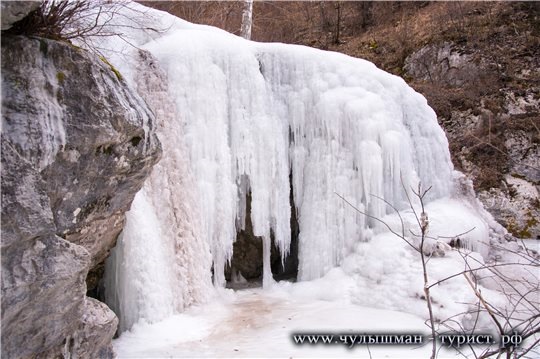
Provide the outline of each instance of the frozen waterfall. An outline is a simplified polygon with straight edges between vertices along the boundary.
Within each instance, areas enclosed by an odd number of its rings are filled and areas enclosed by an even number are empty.
[[[355,244],[368,239],[366,234],[376,225],[350,209],[335,193],[340,194],[375,217],[383,217],[391,209],[371,195],[381,196],[400,210],[406,206],[401,180],[408,187],[420,182],[433,186],[430,200],[449,195],[452,187],[452,167],[446,138],[426,100],[399,78],[376,68],[371,62],[300,46],[251,42],[210,27],[193,25],[158,11],[148,10],[155,20],[151,27],[169,29],[159,34],[130,29],[126,37],[151,55],[145,55],[116,40],[104,45],[115,50],[107,55],[151,106],[158,117],[158,132],[165,154],[129,212],[126,228],[107,266],[106,288],[125,329],[139,319],[159,320],[191,303],[202,300],[211,290],[212,267],[215,286],[225,285],[224,267],[230,259],[237,232],[246,220],[245,198],[251,193],[251,218],[255,235],[264,237],[264,285],[271,285],[270,258],[270,240],[272,236],[282,255],[287,255],[291,238],[289,193],[291,183],[299,224],[299,280],[309,280],[321,277],[353,251]],[[152,70],[161,74],[152,78]]]

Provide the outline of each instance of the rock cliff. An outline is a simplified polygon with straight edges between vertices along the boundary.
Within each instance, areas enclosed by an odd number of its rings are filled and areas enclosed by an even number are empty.
[[[410,55],[405,62],[405,71],[425,92],[436,84],[442,91],[433,91],[427,95],[436,105],[440,121],[449,139],[455,165],[475,180],[475,187],[479,198],[488,211],[515,236],[523,238],[540,238],[540,198],[539,194],[540,174],[540,130],[538,116],[540,105],[538,98],[538,89],[534,86],[540,74],[538,70],[538,59],[534,54],[539,49],[521,40],[512,42],[502,34],[502,41],[488,41],[483,46],[491,50],[482,52],[473,46],[447,42],[437,45],[428,45]],[[509,60],[508,53],[515,54]]]
[[[6,30],[11,28],[13,24],[20,20],[24,18],[27,14],[36,9],[41,5],[40,1],[35,0],[33,1],[13,1],[9,2],[5,1],[0,4],[1,8],[1,31]]]
[[[124,225],[124,213],[128,210],[135,195],[161,156],[161,147],[154,133],[154,117],[142,99],[127,87],[120,73],[110,66],[107,61],[69,44],[50,40],[2,35],[2,219],[1,259],[2,271],[2,354],[5,358],[70,356],[75,357],[112,357],[111,340],[117,325],[117,318],[106,305],[86,296],[88,283],[90,289],[96,285],[95,278]]]

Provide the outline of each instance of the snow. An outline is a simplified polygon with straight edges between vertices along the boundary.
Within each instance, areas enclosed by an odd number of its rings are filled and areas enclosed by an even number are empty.
[[[423,276],[419,254],[394,234],[384,231],[373,237],[370,241],[357,243],[355,252],[349,255],[342,265],[343,270],[355,281],[350,287],[352,301],[359,305],[385,309],[392,309],[426,317],[426,307],[423,290]],[[428,236],[448,242],[450,236],[474,229],[461,237],[463,242],[472,242],[486,235],[483,223],[473,216],[462,203],[446,198],[428,204],[426,208],[430,221]],[[475,303],[475,298],[461,275],[433,287],[431,294],[436,304],[434,308],[435,317],[441,320],[445,319],[456,313],[461,313],[468,309],[468,303]],[[428,258],[429,283],[434,283],[467,269],[464,260],[457,250],[448,250],[442,258],[434,257]],[[402,215],[406,234],[409,230],[420,233],[411,211],[402,211]],[[383,218],[396,232],[401,233],[399,218],[395,214]],[[469,255],[475,256],[479,262],[483,262],[482,256],[472,251]],[[408,238],[413,243],[415,238]],[[473,262],[477,268],[478,263]],[[369,296],[363,295],[370,292]],[[464,220],[470,218],[469,222]]]
[[[271,353],[276,356],[341,356],[351,353],[348,348],[294,346],[289,335],[293,331],[353,330],[428,331],[424,323],[427,314],[419,254],[380,223],[353,210],[339,195],[370,216],[382,219],[418,247],[418,224],[406,198],[419,183],[432,187],[426,199],[429,222],[428,243],[445,251],[445,256],[428,258],[429,283],[434,283],[467,269],[464,257],[479,267],[489,255],[491,235],[502,230],[470,194],[462,193],[453,184],[463,185],[450,160],[447,140],[426,100],[399,78],[382,71],[366,61],[300,46],[254,43],[209,27],[190,24],[164,13],[132,4],[136,12],[122,17],[122,21],[144,14],[144,24],[159,31],[126,30],[125,37],[144,52],[124,46],[118,39],[101,39],[105,54],[156,112],[158,135],[163,146],[163,156],[128,213],[126,227],[112,258],[107,263],[105,289],[107,301],[120,317],[122,334],[114,345],[120,357],[161,356],[257,356]],[[264,290],[234,292],[221,288],[225,285],[224,267],[230,259],[237,231],[245,226],[246,198],[250,192],[253,234],[263,237]],[[283,257],[287,255],[290,242],[290,185],[300,224],[298,283],[274,282],[270,270],[270,237],[274,239]],[[432,287],[435,317],[442,320],[468,310],[477,300],[461,274]],[[426,358],[430,349],[386,348],[371,348],[376,354]],[[466,248],[462,253],[443,245],[458,234]],[[503,301],[494,289],[482,288],[493,302]],[[467,328],[476,318],[463,318],[457,325]],[[477,326],[488,327],[489,318],[479,317]],[[412,198],[416,214],[421,213],[418,201]],[[394,208],[399,210],[405,227],[395,213]]]
[[[328,345],[294,345],[292,337],[293,333],[325,333],[333,334],[375,332],[388,333],[402,330],[419,333],[426,330],[422,319],[416,316],[391,311],[360,307],[343,302],[326,301],[312,298],[304,299],[291,296],[286,292],[287,288],[279,288],[271,291],[247,290],[228,295],[229,299],[218,299],[207,305],[193,307],[185,312],[153,325],[142,323],[122,335],[114,344],[115,349],[121,358],[146,357],[317,357],[369,356],[366,346],[358,345],[350,349],[346,344]],[[378,347],[370,346],[370,352],[376,357],[425,357],[429,355],[429,347],[403,346],[392,347],[388,346]]]
[[[107,269],[105,273],[104,282],[105,287],[115,289],[106,291],[106,301],[120,319],[119,327],[120,332],[128,329],[142,318],[152,318],[152,320],[162,320],[174,313],[174,299],[172,290],[175,286],[171,271],[172,267],[164,241],[160,240],[162,236],[159,221],[154,214],[151,205],[148,201],[145,192],[141,191],[135,197],[123,231],[119,238],[115,247],[106,262]]]

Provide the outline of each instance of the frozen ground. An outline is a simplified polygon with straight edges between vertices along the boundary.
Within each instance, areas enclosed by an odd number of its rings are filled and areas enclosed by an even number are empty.
[[[409,346],[371,346],[357,345],[350,349],[343,344],[325,345],[294,345],[292,333],[315,334],[376,333],[422,333],[428,336],[429,330],[424,321],[427,316],[426,302],[422,298],[421,268],[414,252],[402,241],[385,232],[374,236],[370,242],[361,243],[354,254],[348,257],[342,268],[335,268],[320,279],[295,283],[278,282],[265,289],[255,288],[242,290],[218,289],[207,304],[193,306],[182,313],[152,324],[141,321],[113,342],[119,358],[208,357],[360,357],[387,358],[428,358],[431,350],[429,341],[423,347]],[[474,296],[460,276],[432,288],[435,316],[442,319],[467,310],[469,303],[475,303]],[[449,250],[443,258],[431,258],[428,264],[431,283],[463,270],[462,258],[456,250]],[[496,292],[483,288],[483,294],[494,301],[501,300]],[[439,358],[455,358],[456,352],[443,349],[439,353]],[[477,324],[489,326],[489,320],[482,316]]]
[[[340,301],[309,300],[297,298],[281,289],[275,290],[252,289],[234,292],[228,291],[227,298],[213,301],[211,304],[194,307],[182,314],[174,316],[155,324],[139,324],[115,341],[115,348],[120,358],[147,357],[341,357],[346,356],[369,357],[367,347],[362,345],[349,349],[345,344],[325,345],[293,345],[292,333],[328,333],[333,334],[352,333],[425,332],[426,328],[421,318],[408,314],[393,311],[368,308]],[[386,346],[377,348],[372,346],[369,349],[374,357],[429,357],[429,345],[420,348],[413,346]]]
[[[426,302],[422,298],[421,267],[416,253],[397,237],[381,232],[367,242],[360,243],[353,254],[348,256],[341,268],[335,268],[323,277],[316,280],[293,283],[282,281],[265,288],[252,288],[243,290],[217,289],[208,303],[190,307],[185,312],[151,324],[141,321],[113,342],[119,358],[242,357],[327,357],[428,358],[431,349],[429,340],[424,346],[371,346],[359,345],[349,348],[345,344],[321,345],[294,345],[292,333],[312,334],[379,333],[421,333],[428,336],[429,330],[424,321],[427,316]],[[476,301],[472,292],[460,275],[432,288],[435,317],[444,319],[465,311]],[[445,257],[432,257],[428,263],[430,284],[464,269],[462,254],[455,250],[447,250]],[[498,286],[489,285],[481,289],[483,295],[494,303],[504,306],[503,298],[494,289]],[[435,213],[432,217],[433,231],[442,234],[452,229],[462,230],[454,220],[451,226],[439,225]],[[438,358],[455,358],[458,354],[452,350],[441,349]],[[477,326],[488,328],[492,325],[486,316],[478,318]],[[440,205],[436,202],[427,208],[438,214]],[[479,253],[463,251],[473,257],[481,261]],[[454,202],[453,212],[458,212],[460,205]],[[387,220],[391,225],[396,218],[389,216]],[[447,208],[451,208],[452,201],[444,201]],[[506,267],[511,273],[518,268]],[[405,223],[409,217],[404,212]],[[530,358],[539,357],[534,352]],[[509,257],[505,260],[517,260]]]

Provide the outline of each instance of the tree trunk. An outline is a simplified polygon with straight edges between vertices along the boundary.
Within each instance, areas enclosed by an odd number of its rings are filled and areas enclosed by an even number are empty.
[[[253,7],[253,0],[245,0],[245,3],[242,17],[241,32],[241,36],[246,39],[249,40],[251,39],[252,19]]]

